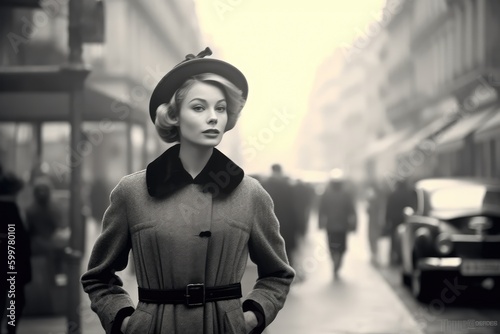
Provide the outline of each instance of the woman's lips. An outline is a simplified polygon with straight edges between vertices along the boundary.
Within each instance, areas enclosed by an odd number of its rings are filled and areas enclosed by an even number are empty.
[[[210,134],[219,134],[220,132],[219,130],[215,129],[211,129],[203,131],[203,133]]]

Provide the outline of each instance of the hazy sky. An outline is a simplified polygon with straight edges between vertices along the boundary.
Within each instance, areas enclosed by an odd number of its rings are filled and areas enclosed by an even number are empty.
[[[337,48],[351,44],[356,36],[366,33],[368,24],[377,20],[381,12],[384,0],[315,0],[295,2],[282,0],[195,0],[201,27],[207,42],[214,51],[214,56],[226,60],[240,68],[246,76],[250,86],[248,102],[244,109],[238,125],[244,149],[243,154],[245,168],[250,171],[266,170],[272,162],[282,162],[290,166],[294,163],[296,150],[294,144],[296,136],[307,136],[307,133],[299,133],[302,120],[308,116],[309,95],[318,67]]]

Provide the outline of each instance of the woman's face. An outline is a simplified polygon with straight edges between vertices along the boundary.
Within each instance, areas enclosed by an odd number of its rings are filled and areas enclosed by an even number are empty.
[[[181,105],[179,112],[180,143],[187,142],[197,145],[214,147],[219,144],[222,139],[227,122],[227,103],[223,91],[219,88],[213,85],[201,82],[195,82],[186,95]]]

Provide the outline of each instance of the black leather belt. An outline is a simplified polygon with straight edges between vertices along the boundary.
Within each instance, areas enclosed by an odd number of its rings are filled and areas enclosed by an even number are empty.
[[[193,284],[189,284],[183,289],[170,289],[162,290],[138,288],[139,296],[139,301],[148,303],[165,304],[184,304],[188,306],[201,306],[208,302],[240,298],[242,297],[241,284],[237,283],[227,285],[212,287],[205,287],[204,283],[197,283]]]

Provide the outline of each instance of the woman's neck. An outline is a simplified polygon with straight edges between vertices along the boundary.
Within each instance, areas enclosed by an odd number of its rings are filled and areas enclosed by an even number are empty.
[[[191,175],[193,179],[201,172],[206,165],[212,154],[214,148],[209,146],[204,146],[192,145],[189,143],[181,143],[180,148],[179,157],[185,170]]]

